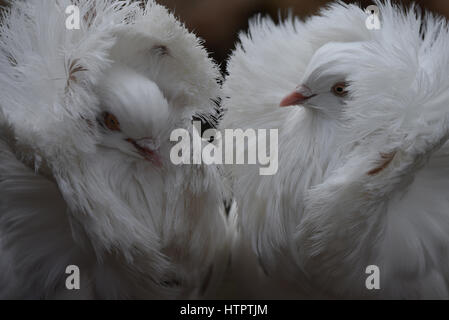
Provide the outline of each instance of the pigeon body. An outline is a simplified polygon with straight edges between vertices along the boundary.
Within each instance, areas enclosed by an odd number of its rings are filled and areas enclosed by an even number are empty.
[[[339,3],[331,5],[317,16],[304,22],[291,18],[278,25],[267,19],[258,19],[251,24],[249,33],[240,35],[240,41],[228,64],[228,76],[224,85],[224,107],[227,111],[222,124],[223,128],[279,128],[279,170],[275,176],[259,176],[258,166],[230,166],[239,214],[240,244],[236,250],[247,256],[249,246],[254,256],[247,264],[248,269],[257,269],[269,292],[268,296],[356,298],[448,298],[449,206],[448,144],[449,84],[446,74],[449,69],[449,34],[446,20],[428,13],[422,14],[415,8],[405,10],[386,1],[378,4],[381,16],[382,30],[369,30],[365,25],[367,15],[358,6]],[[370,265],[379,269],[380,287],[369,289]]]
[[[0,151],[0,298],[172,298],[208,296],[220,280],[228,261],[227,239],[228,233],[223,202],[225,191],[218,166],[174,166],[170,160],[170,133],[177,128],[191,129],[193,115],[212,113],[219,93],[219,72],[196,37],[190,33],[163,7],[151,1],[142,9],[137,2],[103,0],[78,2],[82,21],[80,30],[64,29],[65,9],[72,1],[16,1],[2,19],[0,47],[1,124]],[[68,265],[77,265],[81,273],[81,290],[69,291],[65,286]]]

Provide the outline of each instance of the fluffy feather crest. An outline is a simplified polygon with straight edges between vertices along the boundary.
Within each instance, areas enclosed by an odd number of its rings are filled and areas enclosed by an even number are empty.
[[[121,59],[132,67],[144,65],[143,73],[158,82],[169,98],[177,101],[184,118],[197,112],[210,111],[210,100],[218,97],[218,86],[215,80],[220,77],[218,70],[203,48],[200,41],[163,7],[150,0],[144,10],[137,3],[129,1],[93,0],[74,2],[79,6],[82,19],[81,30],[68,30],[65,26],[65,8],[73,3],[69,0],[52,1],[40,0],[36,1],[18,1],[4,13],[0,30],[0,66],[2,70],[0,85],[4,88],[1,103],[4,115],[14,127],[17,140],[45,158],[57,158],[63,156],[74,156],[79,152],[88,152],[94,150],[96,138],[85,119],[94,119],[99,105],[92,90],[113,59]],[[156,50],[175,56],[174,63],[160,61]],[[169,45],[170,52],[163,51]]]
[[[323,10],[319,16],[303,21],[289,19],[277,26],[269,19],[259,19],[251,24],[248,35],[242,34],[228,65],[229,74],[224,85],[224,106],[228,111],[223,120],[224,128],[279,128],[279,171],[275,177],[258,177],[256,168],[231,166],[243,233],[269,274],[296,281],[298,289],[302,287],[305,275],[330,292],[364,294],[364,267],[376,260],[386,271],[385,277],[400,277],[399,288],[382,291],[387,296],[404,296],[411,290],[423,296],[447,296],[444,281],[437,282],[446,272],[440,268],[442,255],[436,253],[446,241],[446,236],[436,242],[430,231],[436,220],[447,226],[448,217],[440,215],[448,210],[444,194],[432,195],[425,191],[437,169],[442,171],[441,164],[447,153],[445,147],[427,163],[428,157],[418,160],[409,153],[425,154],[439,149],[447,137],[447,107],[449,99],[447,78],[449,33],[445,19],[427,13],[422,15],[415,7],[405,10],[386,1],[379,3],[382,25],[381,30],[368,30],[365,25],[367,16],[359,6],[336,3]],[[345,77],[349,84],[349,96],[338,118],[329,120],[303,108],[279,109],[279,102],[319,66],[327,66],[316,74],[319,78],[335,73]],[[390,164],[399,172],[414,172],[416,182],[406,189],[414,181],[401,175],[384,177],[384,183],[370,182],[368,172],[378,164],[380,158],[399,147],[409,156],[398,156]],[[435,199],[431,210],[416,203],[417,194],[421,194],[420,198]],[[365,192],[377,194],[376,201],[362,201]],[[413,284],[405,284],[405,277],[417,279]],[[436,184],[447,185],[447,179],[440,178]],[[404,198],[401,193],[402,187],[411,192]],[[435,258],[428,260],[421,258],[428,254]],[[419,172],[425,164],[429,170]],[[362,284],[356,288],[352,284],[356,282]],[[419,253],[417,257],[413,252],[412,247]]]
[[[74,233],[66,236],[60,245],[86,250],[90,256],[77,251],[89,264],[95,292],[104,297],[172,297],[203,293],[218,279],[226,265],[226,222],[223,213],[223,188],[219,168],[195,166],[176,167],[167,160],[163,169],[143,160],[129,157],[112,148],[104,147],[98,119],[106,102],[109,108],[122,108],[130,123],[137,117],[145,118],[133,123],[140,128],[126,128],[139,139],[142,133],[163,131],[165,135],[175,128],[191,128],[192,115],[196,113],[211,113],[214,107],[213,100],[219,96],[218,70],[199,40],[163,7],[151,1],[142,9],[137,2],[108,0],[68,1],[37,0],[15,2],[4,15],[0,30],[0,73],[2,126],[6,133],[2,138],[12,145],[1,144],[5,162],[0,168],[0,174],[9,181],[0,184],[0,189],[15,201],[2,201],[0,221],[2,227],[17,218],[16,209],[21,213],[17,229],[7,231],[2,241],[24,267],[33,268],[33,261],[18,256],[22,242],[16,240],[27,230],[36,240],[36,248],[46,246],[26,224],[35,218],[34,201],[17,208],[15,198],[39,198],[39,192],[47,192],[67,206],[62,210],[64,227]],[[78,5],[83,19],[80,30],[66,30],[65,25],[65,8],[74,3]],[[60,268],[68,257],[48,249],[45,258]],[[36,278],[36,288],[46,293],[52,293],[60,274],[50,278],[43,286]],[[27,181],[45,181],[46,189],[25,188]],[[54,221],[52,208],[43,205],[38,214]],[[120,89],[120,82],[104,78],[116,75],[124,70],[118,79],[129,79],[127,85]],[[12,192],[8,183],[21,176],[26,177],[17,183],[18,192]],[[16,175],[6,175],[10,163],[19,164]],[[167,137],[159,151],[167,155],[171,145]],[[47,237],[62,238],[50,224]],[[18,281],[12,284],[18,294],[23,293]],[[155,103],[145,109],[145,103],[150,101]],[[146,128],[158,121],[157,128]],[[32,168],[37,173],[32,180]]]

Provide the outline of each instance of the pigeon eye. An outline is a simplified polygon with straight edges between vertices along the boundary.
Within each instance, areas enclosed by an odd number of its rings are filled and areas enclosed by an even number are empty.
[[[347,84],[344,82],[338,82],[340,83],[336,83],[332,88],[332,92],[337,96],[343,97],[346,96],[348,92],[346,90]]]
[[[114,115],[107,112],[105,112],[103,116],[104,118],[104,123],[107,128],[112,131],[120,131],[120,124],[118,120]]]

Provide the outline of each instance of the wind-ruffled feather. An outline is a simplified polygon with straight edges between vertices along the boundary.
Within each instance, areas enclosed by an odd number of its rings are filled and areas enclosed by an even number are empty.
[[[138,2],[107,0],[70,1],[37,0],[16,2],[3,14],[0,30],[0,73],[2,125],[0,175],[0,189],[6,198],[0,199],[0,236],[3,256],[12,257],[0,266],[9,276],[0,279],[5,291],[0,290],[0,297],[57,297],[66,293],[62,282],[67,261],[78,263],[84,275],[82,285],[84,292],[76,297],[92,298],[140,298],[189,297],[204,294],[218,283],[227,264],[227,229],[223,205],[225,190],[221,180],[220,168],[213,166],[174,166],[167,155],[170,149],[169,133],[176,128],[192,129],[192,115],[212,113],[220,93],[218,68],[209,57],[200,40],[163,7],[150,0],[142,7]],[[130,134],[156,134],[161,137],[160,153],[164,163],[162,169],[140,158],[135,149],[127,154],[119,151],[119,144],[135,148],[114,132],[105,132],[101,120],[106,108],[119,108]],[[67,30],[65,9],[73,3],[79,6],[81,21],[81,30]],[[27,245],[36,250],[35,259],[20,255],[20,248]],[[35,208],[40,199],[55,199],[55,207],[48,205]],[[41,261],[46,261],[35,275],[30,271]],[[39,229],[32,224],[40,215],[43,224]],[[126,82],[119,89],[120,81],[109,81],[106,77],[115,77]],[[9,166],[14,166],[18,171],[8,175]],[[48,242],[42,240],[39,231],[45,232]],[[55,249],[50,243],[59,241],[61,246]],[[109,139],[109,145],[103,145],[105,134]],[[153,92],[158,93],[151,99],[146,98]],[[22,236],[28,236],[30,240],[20,241]],[[145,109],[145,103],[155,103]],[[27,280],[31,286],[22,286]],[[137,81],[140,85],[129,86]]]
[[[360,7],[339,2],[331,5],[304,22],[288,19],[277,26],[267,18],[251,24],[248,35],[240,35],[240,41],[228,64],[229,75],[224,85],[224,106],[228,111],[224,119],[223,128],[279,128],[279,172],[273,177],[259,177],[257,166],[229,166],[233,175],[243,241],[251,241],[253,251],[268,274],[278,282],[294,288],[304,297],[312,296],[416,298],[421,297],[447,298],[448,294],[446,269],[449,244],[444,232],[449,221],[447,191],[449,180],[446,174],[449,100],[447,79],[449,34],[446,19],[427,13],[422,14],[416,6],[406,9],[386,1],[377,3],[380,10],[381,30],[368,30],[365,25],[367,16]],[[343,105],[322,105],[320,110],[340,108],[329,116],[308,108],[279,108],[280,100],[303,81],[311,81],[325,83],[327,78],[340,77],[347,81],[348,96]],[[370,263],[381,267],[381,290],[367,290],[365,286],[365,269]],[[319,93],[313,103],[320,103]]]

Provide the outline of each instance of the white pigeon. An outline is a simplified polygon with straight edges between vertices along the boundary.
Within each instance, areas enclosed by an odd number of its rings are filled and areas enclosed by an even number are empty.
[[[449,298],[449,148],[448,139],[449,91],[449,34],[447,22],[444,18],[427,13],[423,14],[416,8],[404,9],[387,1],[376,3],[380,10],[381,30],[369,30],[366,25],[368,15],[359,7],[338,2],[322,10],[320,15],[303,22],[291,17],[277,26],[269,19],[258,19],[251,24],[248,34],[242,34],[238,45],[228,64],[228,76],[224,85],[224,107],[227,111],[222,128],[273,128],[279,130],[279,170],[275,176],[260,176],[258,165],[230,166],[238,208],[241,247],[250,247],[271,285],[277,284],[277,289],[266,289],[271,297],[287,295],[283,288],[293,291],[295,297],[360,298]],[[247,270],[256,269],[256,265],[248,263]]]
[[[220,93],[219,72],[196,36],[190,32],[163,7],[149,0],[145,8],[131,1],[98,0],[76,1],[80,12],[80,30],[66,29],[66,8],[73,3],[68,0],[15,1],[4,15],[0,28],[0,110],[2,115],[0,142],[0,298],[188,298],[212,295],[228,263],[227,227],[223,201],[225,191],[218,166],[187,165],[175,166],[170,160],[170,133],[177,128],[191,129],[193,115],[212,113]],[[68,291],[65,284],[77,285],[65,268],[75,265],[79,268],[81,279],[79,290]]]

